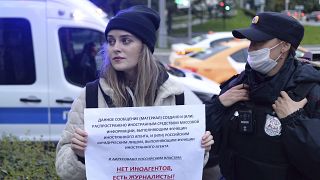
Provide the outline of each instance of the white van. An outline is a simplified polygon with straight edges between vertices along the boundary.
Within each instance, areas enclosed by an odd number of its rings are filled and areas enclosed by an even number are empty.
[[[43,140],[58,140],[64,126],[67,120],[67,114],[73,101],[79,94],[81,89],[87,81],[90,81],[96,78],[96,68],[98,65],[90,61],[104,41],[104,31],[107,24],[106,14],[90,2],[85,0],[0,0],[0,138],[3,132],[12,134],[21,138],[42,137]]]

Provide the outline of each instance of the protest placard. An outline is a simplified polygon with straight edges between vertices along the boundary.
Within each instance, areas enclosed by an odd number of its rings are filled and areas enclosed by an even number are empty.
[[[103,108],[85,109],[84,115],[85,125],[85,129],[88,134],[88,144],[85,153],[86,174],[88,179],[110,179],[114,180],[131,179],[152,179],[199,180],[202,176],[204,154],[204,150],[201,146],[201,138],[205,131],[205,112],[204,105],[184,105],[182,106],[164,106],[142,107],[110,108]]]

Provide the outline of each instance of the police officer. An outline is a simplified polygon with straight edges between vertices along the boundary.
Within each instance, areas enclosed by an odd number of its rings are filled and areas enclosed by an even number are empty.
[[[214,153],[219,154],[219,161],[222,175],[228,180],[320,180],[320,72],[310,65],[301,63],[294,58],[296,48],[299,46],[304,34],[304,28],[298,21],[287,15],[274,12],[264,12],[256,15],[253,19],[250,27],[232,31],[234,37],[242,39],[246,38],[251,41],[249,48],[245,71],[229,80],[221,86],[221,92],[219,96],[215,96],[206,104],[207,122],[207,128],[213,132],[215,140]]]

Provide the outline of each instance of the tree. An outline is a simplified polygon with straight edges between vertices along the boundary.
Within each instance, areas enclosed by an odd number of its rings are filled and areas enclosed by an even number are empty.
[[[100,8],[105,12],[107,13],[109,17],[111,17],[115,15],[119,10],[124,9],[130,7],[134,5],[142,4],[146,5],[147,4],[147,0],[89,0],[92,2]]]
[[[304,12],[309,12],[313,11],[318,10],[320,9],[319,2],[319,0],[290,0],[289,7],[289,9],[295,9],[295,6],[298,5],[304,5]],[[275,0],[271,1],[266,1],[266,6],[265,10],[271,11],[275,11],[279,12],[285,9],[285,1],[283,0]]]

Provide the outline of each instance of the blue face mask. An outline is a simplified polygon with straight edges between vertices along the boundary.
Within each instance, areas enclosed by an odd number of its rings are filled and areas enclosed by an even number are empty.
[[[270,58],[270,51],[283,42],[281,42],[271,48],[264,48],[259,50],[253,51],[248,52],[248,56],[247,61],[250,66],[253,70],[257,71],[263,74],[266,74],[272,70],[277,64],[277,62],[282,54],[282,53],[274,60]]]

